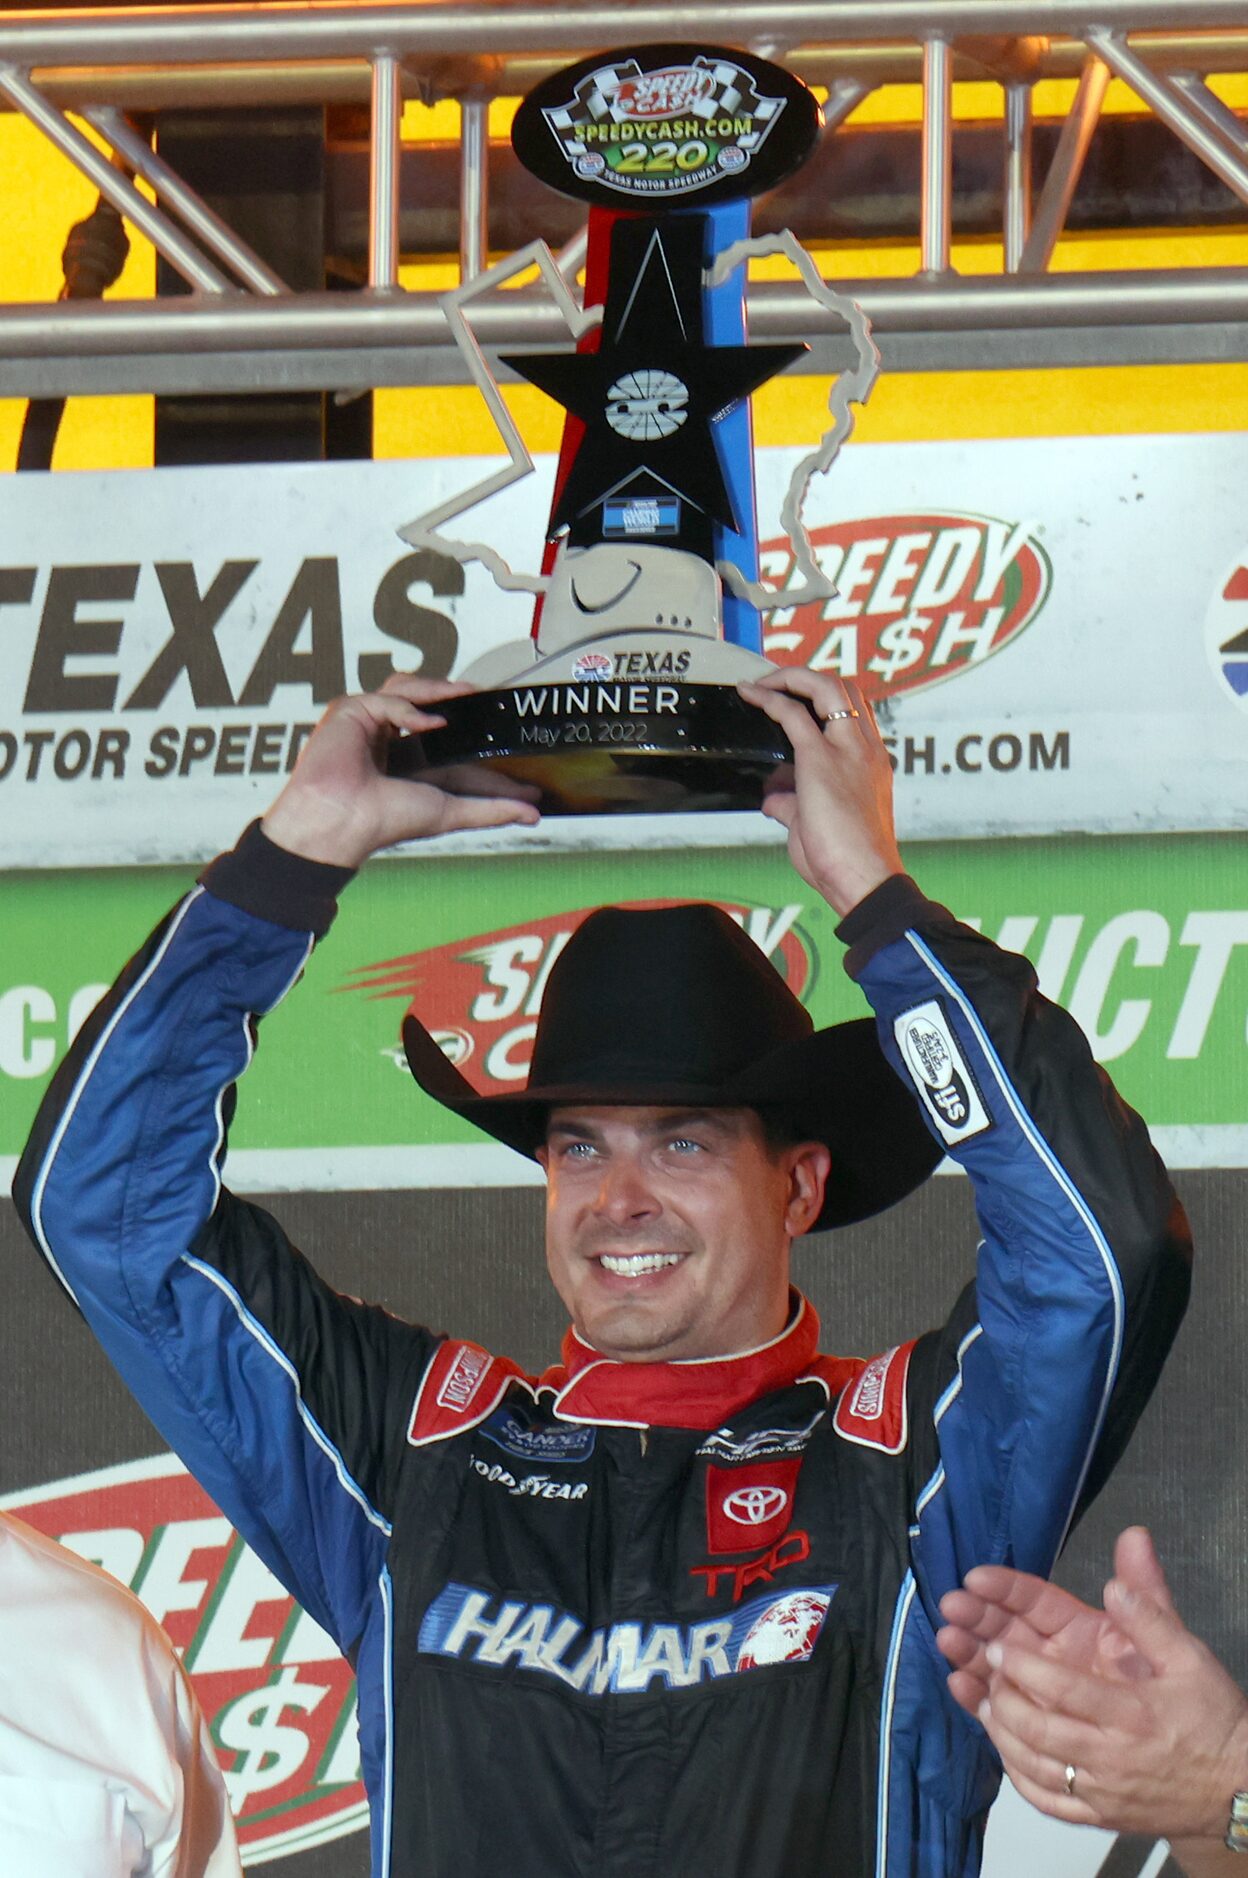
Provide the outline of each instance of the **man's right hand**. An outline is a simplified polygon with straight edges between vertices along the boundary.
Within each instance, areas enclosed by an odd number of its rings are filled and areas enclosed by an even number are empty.
[[[311,859],[355,868],[374,852],[399,842],[461,830],[536,823],[540,815],[532,802],[496,793],[488,770],[464,775],[465,794],[453,794],[429,784],[386,776],[385,751],[393,734],[432,730],[445,721],[436,708],[441,701],[473,692],[471,684],[395,673],[377,692],[344,697],[331,704],[301,753],[288,783],[262,820],[263,832],[278,846]]]
[[[1005,1567],[979,1567],[968,1573],[964,1588],[942,1597],[938,1645],[955,1668],[950,1691],[981,1720],[1018,1792],[1042,1812],[1070,1823],[1166,1837],[1192,1877],[1230,1868],[1236,1854],[1222,1851],[1232,1795],[1248,1786],[1248,1701],[1210,1651],[1181,1623],[1148,1532],[1131,1527],[1117,1540],[1114,1577],[1105,1588],[1105,1612],[1098,1612],[1058,1587]]]

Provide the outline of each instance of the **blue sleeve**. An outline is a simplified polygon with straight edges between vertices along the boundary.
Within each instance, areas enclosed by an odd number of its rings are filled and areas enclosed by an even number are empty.
[[[268,1214],[223,1190],[220,1175],[235,1080],[250,1061],[260,1020],[299,978],[315,935],[265,918],[200,886],[167,917],[90,1019],[48,1092],[20,1168],[14,1194],[31,1235],[149,1417],[265,1562],[350,1656],[362,1635],[386,1556],[393,1492],[411,1401],[437,1341],[428,1334],[335,1293],[319,1278]]]
[[[1184,1215],[1140,1117],[1120,1099],[1070,1016],[1039,994],[1031,965],[970,930],[898,876],[852,913],[840,931],[852,944],[846,963],[873,1005],[884,1050],[943,1146],[970,1174],[982,1236],[975,1278],[942,1330],[919,1341],[910,1374],[915,1491],[912,1558],[923,1603],[935,1623],[937,1600],[977,1563],[998,1562],[1047,1575],[1077,1514],[1099,1488],[1124,1447],[1160,1372],[1187,1303],[1191,1247]]]

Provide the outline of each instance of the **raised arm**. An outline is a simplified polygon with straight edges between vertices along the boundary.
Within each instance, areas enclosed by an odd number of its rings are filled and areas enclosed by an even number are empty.
[[[272,837],[255,827],[163,921],[85,1025],[43,1102],[14,1186],[29,1233],[151,1419],[275,1573],[348,1653],[354,1651],[374,1604],[389,1531],[392,1473],[406,1433],[406,1412],[437,1340],[326,1287],[268,1214],[222,1188],[221,1172],[236,1080],[250,1062],[260,1020],[293,986],[355,865],[376,846],[453,827],[533,819],[533,810],[513,801],[458,798],[384,777],[379,763],[389,732],[438,722],[428,707],[460,687],[401,678],[381,693],[331,706],[271,814]]]
[[[1039,994],[1031,965],[962,925],[904,875],[892,831],[890,766],[862,695],[828,674],[784,672],[746,693],[783,725],[795,747],[795,776],[769,800],[769,811],[787,827],[793,864],[842,916],[848,966],[876,1010],[882,1046],[948,1154],[961,1162],[972,1179],[982,1235],[977,1276],[943,1331],[919,1340],[910,1365],[915,1513],[912,1554],[923,1606],[935,1628],[938,1600],[974,1565],[1001,1561],[1046,1576],[1073,1520],[1117,1459],[1158,1376],[1187,1301],[1190,1246],[1184,1216],[1140,1118],[1118,1096],[1071,1017]]]

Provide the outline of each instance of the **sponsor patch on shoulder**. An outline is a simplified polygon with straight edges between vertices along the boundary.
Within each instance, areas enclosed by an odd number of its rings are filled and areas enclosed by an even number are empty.
[[[945,1143],[955,1147],[994,1126],[972,1072],[955,1037],[952,1024],[940,1000],[932,999],[901,1014],[894,1022],[894,1033],[905,1067]]]
[[[473,1343],[451,1339],[439,1345],[425,1372],[413,1404],[407,1439],[413,1445],[446,1438],[478,1423],[496,1407],[512,1379],[523,1375],[518,1366],[507,1359],[496,1357]]]
[[[843,1391],[834,1414],[834,1426],[843,1437],[858,1444],[875,1447],[894,1454],[904,1450],[907,1438],[906,1384],[910,1358],[916,1343],[912,1340],[870,1359]]]

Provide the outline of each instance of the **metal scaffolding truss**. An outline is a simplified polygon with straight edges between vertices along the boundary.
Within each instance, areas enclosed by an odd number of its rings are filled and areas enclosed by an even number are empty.
[[[343,4],[222,6],[0,13],[0,103],[24,115],[150,240],[191,291],[161,300],[0,305],[0,395],[343,388],[443,381],[463,375],[436,295],[398,286],[403,98],[453,97],[461,103],[459,186],[461,278],[474,277],[488,261],[487,112],[490,97],[516,95],[570,60],[619,44],[678,38],[749,46],[826,89],[829,137],[876,86],[908,80],[922,83],[919,267],[913,277],[836,282],[868,310],[886,363],[910,367],[1248,358],[1248,266],[1077,273],[1048,271],[1114,74],[1234,194],[1248,223],[1248,125],[1209,88],[1211,74],[1248,72],[1244,0],[1098,0],[1093,14],[1074,0],[698,0],[679,5],[623,0],[589,9],[565,0],[539,5],[462,0]],[[366,283],[353,293],[293,292],[154,151],[125,113],[176,108],[368,101],[369,223]],[[951,84],[960,77],[993,78],[1003,86],[1001,274],[962,277],[951,268],[954,127]],[[809,340],[808,370],[840,369],[844,336],[796,284],[768,280],[750,286],[750,330],[758,337]],[[560,312],[545,292],[520,288],[480,307],[475,328],[487,349],[566,343]],[[1033,87],[1052,75],[1079,79],[1044,178],[1033,188]],[[574,238],[557,258],[572,281],[584,249]],[[70,111],[91,125],[112,160],[75,123]]]

